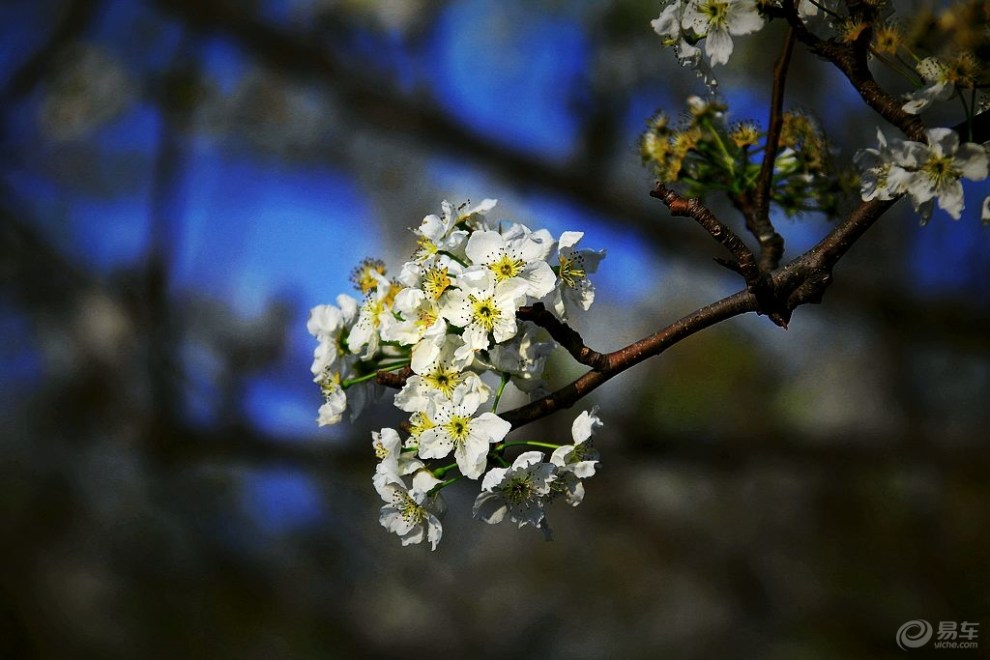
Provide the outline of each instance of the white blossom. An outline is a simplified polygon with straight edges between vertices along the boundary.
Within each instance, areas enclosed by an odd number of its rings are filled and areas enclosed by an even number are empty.
[[[550,297],[550,306],[560,319],[566,320],[571,312],[577,309],[587,311],[594,301],[595,289],[587,274],[596,272],[600,262],[605,256],[605,250],[597,251],[585,249],[577,250],[573,247],[583,238],[583,232],[566,231],[561,234],[558,244],[558,282]]]
[[[381,339],[382,332],[388,332],[387,326],[395,321],[391,313],[391,303],[395,293],[393,286],[383,275],[373,271],[369,274],[378,282],[375,288],[366,295],[361,305],[358,317],[348,337],[348,348],[355,354],[365,347],[362,359],[369,359],[377,352]]]
[[[572,506],[577,506],[583,499],[585,489],[581,480],[595,475],[600,455],[591,441],[592,432],[603,425],[597,415],[597,405],[589,411],[582,412],[572,423],[572,436],[574,444],[561,446],[552,453],[550,462],[558,468],[558,479],[554,486],[555,493],[562,493],[566,501]]]
[[[488,400],[492,389],[482,381],[478,374],[470,371],[463,371],[456,357],[457,351],[463,344],[456,335],[446,335],[431,362],[413,367],[414,375],[409,377],[403,387],[395,398],[395,405],[402,410],[409,412],[425,409],[427,402],[436,399],[451,399],[458,388],[462,390],[460,397],[470,397],[477,400],[476,408]]]
[[[482,481],[481,492],[476,499],[473,508],[474,515],[490,524],[497,524],[507,516],[520,527],[528,525],[548,530],[544,509],[546,498],[550,493],[552,483],[556,478],[556,467],[550,463],[543,462],[543,453],[536,451],[530,451],[519,455],[509,468],[494,468],[487,473]]]
[[[930,57],[923,59],[915,68],[926,82],[925,86],[904,96],[908,101],[902,106],[902,110],[911,114],[918,114],[935,102],[945,100],[951,97],[955,90],[955,86],[951,80],[949,67],[936,57]]]
[[[403,545],[417,544],[427,540],[435,551],[442,535],[442,528],[439,518],[442,513],[442,506],[427,495],[428,491],[441,482],[426,470],[420,470],[413,476],[413,486],[410,490],[401,479],[383,484],[380,493],[385,505],[381,507],[379,520],[382,526],[399,536]]]
[[[497,344],[507,340],[516,335],[517,327],[515,312],[525,302],[527,283],[517,277],[499,281],[489,269],[469,270],[457,281],[461,288],[452,292],[441,305],[441,313],[453,325],[464,328],[463,337],[465,350],[461,354],[487,349],[491,344],[491,336]]]
[[[468,208],[464,205],[456,208],[449,202],[445,200],[441,203],[442,215],[426,215],[418,228],[412,231],[419,237],[418,248],[414,257],[416,261],[423,261],[441,252],[445,252],[459,256],[463,255],[463,245],[469,233],[468,229],[485,228],[484,217],[498,202],[493,199],[485,199],[478,205]],[[458,228],[462,224],[469,228]]]
[[[905,163],[908,157],[903,140],[895,138],[888,143],[887,139],[879,127],[877,133],[878,149],[869,148],[860,150],[855,156],[854,161],[861,170],[861,196],[864,202],[875,198],[889,200],[904,192],[906,180],[904,175],[906,171],[899,163]]]
[[[319,305],[312,308],[307,323],[307,331],[318,340],[318,345],[314,352],[314,358],[311,368],[313,375],[317,377],[328,369],[333,368],[339,359],[349,352],[344,342],[344,335],[354,323],[357,313],[357,300],[345,294],[341,294],[336,298],[338,306],[330,305]]]
[[[389,483],[401,483],[401,477],[413,473],[424,468],[424,463],[415,457],[415,452],[411,451],[403,452],[401,439],[396,431],[391,428],[384,428],[379,432],[372,432],[373,448],[379,460],[373,480],[376,489],[382,497],[386,497],[385,486]]]
[[[494,346],[488,350],[492,366],[496,371],[509,374],[514,385],[522,391],[532,393],[542,390],[545,386],[543,375],[547,359],[556,345],[551,341],[541,341],[538,336],[546,332],[529,322],[523,322],[521,331],[511,340]]]
[[[986,179],[988,174],[988,156],[984,146],[973,143],[960,144],[959,135],[949,128],[934,128],[925,132],[929,144],[909,143],[912,153],[911,160],[917,163],[905,178],[905,188],[916,211],[920,213],[924,222],[930,218],[936,197],[939,207],[947,212],[955,219],[959,219],[964,208],[964,195],[961,179],[980,180]]]
[[[331,372],[327,371],[317,379],[324,397],[324,402],[319,409],[317,421],[319,426],[335,425],[341,421],[343,412],[347,407],[347,396],[341,385],[342,375],[340,371]]]
[[[764,19],[759,13],[754,0],[691,0],[685,7],[681,22],[683,28],[692,30],[697,36],[705,37],[705,53],[709,58],[712,65],[726,64],[733,51],[732,35],[738,36],[747,34],[760,30],[764,24]]]
[[[676,56],[681,60],[685,61],[697,59],[700,55],[701,50],[689,42],[682,26],[682,20],[684,15],[685,3],[681,0],[676,0],[664,8],[659,17],[651,21],[651,26],[658,35],[662,37],[664,46],[672,46],[676,48]]]
[[[449,401],[435,401],[435,415],[432,421],[436,425],[420,433],[418,454],[422,458],[444,458],[453,451],[456,462],[462,474],[471,479],[477,479],[484,471],[490,446],[502,441],[511,428],[511,424],[489,411],[473,417],[480,404],[476,397],[462,396],[460,390],[455,390],[453,398]]]
[[[523,225],[514,224],[503,234],[490,230],[473,232],[467,242],[465,253],[474,266],[484,266],[494,275],[496,282],[500,283],[516,278],[526,283],[526,294],[536,299],[542,298],[553,289],[556,278],[549,264],[545,261],[553,247],[553,240],[548,231],[542,230],[533,233]]]

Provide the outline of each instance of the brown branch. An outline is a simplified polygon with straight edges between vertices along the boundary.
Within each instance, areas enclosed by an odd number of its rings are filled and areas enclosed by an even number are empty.
[[[760,258],[759,263],[761,271],[770,271],[778,266],[784,250],[784,239],[775,229],[770,219],[769,212],[773,174],[783,123],[783,104],[785,83],[796,37],[794,28],[788,28],[782,51],[774,66],[771,106],[764,154],[752,199],[752,207],[746,215],[746,226],[758,241],[760,246]]]
[[[919,117],[902,110],[903,102],[883,90],[873,77],[868,65],[868,49],[872,34],[872,24],[863,30],[853,43],[844,43],[831,39],[825,41],[810,31],[798,15],[794,0],[786,0],[781,8],[770,7],[765,10],[769,15],[786,19],[800,41],[814,53],[830,61],[844,74],[866,103],[889,122],[899,128],[909,139],[924,142],[925,125]],[[864,20],[869,17],[864,13]]]
[[[764,293],[769,297],[762,301],[751,290],[741,291],[695,311],[656,333],[607,355],[608,365],[606,369],[589,371],[573,382],[543,398],[500,415],[517,428],[564,408],[568,408],[609,379],[650,357],[656,356],[683,339],[727,319],[750,312],[766,314],[779,325],[786,327],[794,309],[803,304],[820,302],[825,291],[832,281],[832,268],[851,247],[897,200],[864,202],[815,246],[772,275],[768,275]]]
[[[756,311],[756,298],[747,291],[742,291],[697,310],[654,334],[607,355],[608,365],[606,369],[589,371],[570,384],[543,398],[499,415],[512,424],[514,429],[546,416],[557,410],[569,407],[608,380],[643,360],[659,354],[681,340],[705,328],[727,319],[747,312]]]
[[[759,281],[760,271],[754,254],[738,235],[722,222],[697,198],[685,199],[658,181],[650,195],[662,201],[674,216],[689,217],[693,219],[700,225],[717,241],[730,251],[736,262],[719,261],[742,275],[750,286]]]
[[[580,363],[589,366],[598,371],[606,370],[609,366],[608,355],[597,352],[586,346],[579,333],[563,322],[546,309],[543,303],[535,303],[534,305],[518,309],[516,315],[518,319],[530,321],[547,330],[551,337],[569,352],[574,359]]]
[[[408,378],[413,375],[412,369],[408,366],[396,372],[381,370],[377,372],[375,380],[378,384],[388,387],[400,389],[404,387]]]

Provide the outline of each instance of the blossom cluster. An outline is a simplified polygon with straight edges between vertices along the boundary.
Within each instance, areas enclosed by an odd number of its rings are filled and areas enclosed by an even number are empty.
[[[988,154],[985,146],[974,143],[961,143],[958,133],[948,128],[934,128],[926,131],[927,144],[894,138],[889,140],[878,128],[878,148],[862,149],[856,157],[857,164],[863,169],[861,192],[864,202],[874,199],[889,200],[903,194],[908,195],[915,209],[926,223],[930,218],[935,204],[958,220],[964,207],[964,193],[961,179],[984,180],[988,175]],[[990,197],[983,203],[983,222],[990,221]]]
[[[641,158],[665,184],[681,183],[688,196],[702,197],[709,191],[724,190],[736,195],[751,194],[755,189],[762,159],[766,148],[766,134],[754,119],[727,123],[727,105],[715,98],[705,100],[697,96],[687,98],[688,112],[679,123],[672,125],[666,114],[661,112],[652,118],[640,141]],[[828,143],[819,121],[808,112],[790,111],[783,113],[769,198],[790,215],[811,210],[833,215],[838,212],[838,200],[853,190],[833,165]]]
[[[573,444],[560,446],[542,442],[505,442],[512,425],[497,414],[498,405],[507,384],[534,397],[546,393],[545,365],[556,344],[545,329],[516,315],[521,308],[541,304],[562,322],[591,308],[596,292],[590,278],[606,253],[577,247],[584,233],[567,230],[555,239],[546,228],[534,231],[522,224],[488,221],[496,201],[487,199],[472,208],[443,202],[441,215],[427,215],[415,230],[417,248],[395,279],[388,279],[383,261],[364,260],[351,277],[363,301],[341,294],[334,305],[320,305],[311,310],[307,329],[318,341],[312,365],[313,375],[325,398],[317,420],[321,426],[338,423],[348,408],[353,415],[385,390],[378,382],[383,372],[393,372],[398,389],[393,404],[409,416],[399,429],[385,428],[373,433],[373,445],[379,460],[373,482],[383,501],[381,524],[401,537],[403,544],[428,541],[435,549],[441,535],[440,519],[444,508],[438,491],[459,479],[483,480],[474,515],[494,524],[504,518],[548,530],[543,506],[559,496],[575,506],[583,497],[582,479],[593,475],[596,458],[588,443],[592,430],[600,424],[594,413],[584,412],[574,424]],[[510,464],[504,456],[507,448],[532,447],[554,449],[548,462],[539,451],[525,451]]]

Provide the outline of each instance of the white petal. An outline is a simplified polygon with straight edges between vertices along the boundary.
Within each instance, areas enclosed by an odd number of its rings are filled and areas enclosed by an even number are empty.
[[[727,31],[723,30],[714,30],[708,34],[706,39],[705,52],[710,58],[711,65],[723,64],[727,63],[733,51],[733,42]]]
[[[476,231],[471,234],[465,249],[466,254],[471,261],[473,265],[483,264],[487,265],[500,259],[505,252],[505,243],[501,235],[494,231]]]
[[[491,412],[486,412],[471,421],[471,434],[483,439],[488,443],[494,444],[502,441],[511,429],[511,424]]]
[[[426,430],[419,436],[419,444],[418,455],[422,458],[442,458],[447,456],[453,448],[453,441],[445,431],[441,428],[434,427]]]

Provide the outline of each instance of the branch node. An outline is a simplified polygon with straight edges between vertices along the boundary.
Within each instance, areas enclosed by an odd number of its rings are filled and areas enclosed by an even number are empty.
[[[597,352],[586,346],[579,333],[563,322],[546,309],[543,303],[536,303],[531,306],[519,308],[516,313],[517,319],[530,321],[547,330],[551,337],[567,350],[575,360],[590,367],[596,371],[603,371],[609,368],[609,358],[607,354]]]

